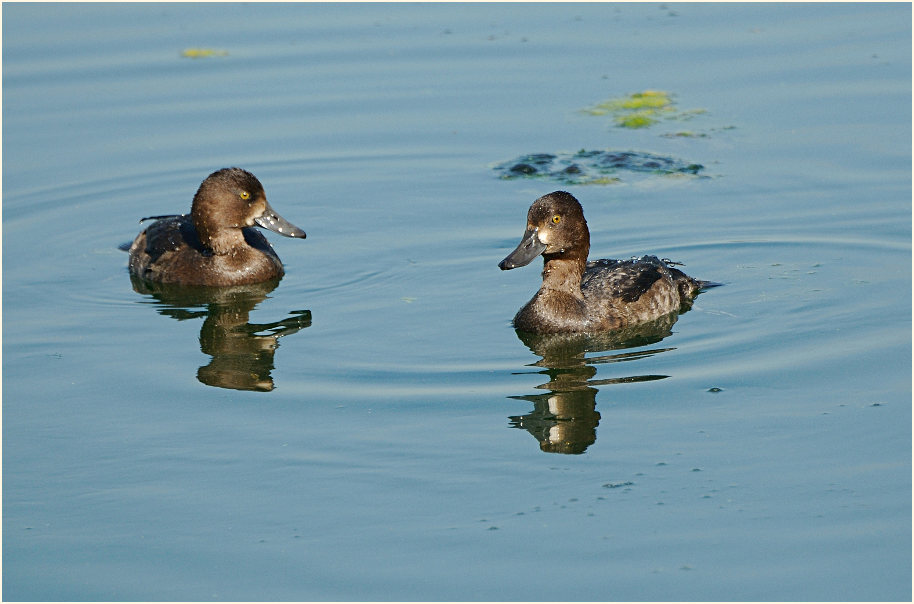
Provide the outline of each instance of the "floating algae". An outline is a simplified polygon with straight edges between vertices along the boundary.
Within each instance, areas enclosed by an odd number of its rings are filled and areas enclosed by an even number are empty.
[[[610,115],[619,127],[636,129],[648,127],[663,119],[687,120],[706,111],[702,109],[681,111],[676,108],[671,94],[665,91],[648,90],[623,97],[609,99],[581,111],[586,114],[597,116]]]
[[[502,179],[543,179],[569,185],[607,185],[634,178],[668,177],[705,178],[703,165],[655,153],[606,149],[600,150],[582,150],[575,152],[543,153],[527,154],[510,161],[501,162],[491,166]],[[659,121],[685,122],[705,113],[703,109],[681,110],[676,107],[672,93],[656,90],[647,90],[618,98],[610,99],[581,111],[587,115],[611,117],[618,126],[628,128],[646,128]],[[680,125],[679,129],[662,135],[667,138],[690,139],[708,138],[708,133],[733,128],[729,127],[702,131],[689,130]]]
[[[621,182],[620,173],[628,172],[658,175],[696,175],[705,168],[701,165],[646,152],[603,150],[581,150],[575,153],[562,153],[552,154],[542,153],[525,155],[513,160],[497,164],[492,168],[497,171],[502,179],[534,178],[551,180],[570,185],[603,185]]]
[[[734,130],[736,126],[723,126],[725,127],[710,128],[704,131],[695,131],[685,130],[665,133],[660,136],[667,138],[708,138],[713,133],[724,132],[730,130]]]
[[[227,56],[228,52],[224,50],[201,48],[187,48],[181,52],[181,57],[195,59],[219,56]]]

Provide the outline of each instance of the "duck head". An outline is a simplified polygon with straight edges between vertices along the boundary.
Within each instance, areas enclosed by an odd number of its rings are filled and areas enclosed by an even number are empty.
[[[526,230],[517,248],[501,261],[498,266],[504,271],[527,265],[539,255],[543,255],[545,259],[586,259],[589,252],[589,232],[580,203],[570,194],[564,191],[557,191],[540,197],[532,204],[528,212]]]
[[[252,173],[239,168],[226,168],[213,173],[203,181],[193,199],[191,214],[201,242],[218,253],[223,242],[236,238],[232,231],[241,236],[241,229],[252,226],[260,226],[284,236],[296,238],[306,238],[305,232],[279,215],[268,203],[261,183]]]

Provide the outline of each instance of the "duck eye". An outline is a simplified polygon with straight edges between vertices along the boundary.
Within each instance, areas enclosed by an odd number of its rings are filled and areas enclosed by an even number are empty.
[[[245,191],[241,191],[239,194],[242,200],[246,200],[250,199],[251,196],[249,192]]]
[[[554,215],[552,218],[552,220],[553,224],[557,224],[561,222],[561,216],[559,215]]]

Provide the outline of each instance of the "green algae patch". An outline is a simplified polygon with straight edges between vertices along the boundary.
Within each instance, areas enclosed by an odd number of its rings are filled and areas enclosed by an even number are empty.
[[[612,98],[582,110],[585,114],[595,116],[610,116],[618,127],[634,129],[647,128],[662,120],[686,120],[706,112],[702,109],[694,109],[682,111],[677,108],[672,93],[652,89],[617,98]]]
[[[618,126],[635,129],[648,127],[656,122],[657,120],[653,111],[640,111],[615,117],[615,120]]]
[[[700,133],[689,131],[679,131],[677,132],[667,133],[662,136],[670,138],[707,138],[708,135],[704,133]]]
[[[677,138],[681,139],[690,138],[708,138],[713,134],[734,130],[736,126],[725,126],[723,127],[709,128],[703,131],[684,130],[668,132],[661,135],[666,138]]]
[[[224,50],[204,48],[187,48],[181,52],[181,57],[195,59],[227,56],[228,52]]]
[[[668,92],[648,90],[640,93],[634,93],[625,97],[609,99],[583,111],[592,115],[600,115],[615,114],[621,112],[635,112],[667,110],[673,107],[672,96]]]
[[[656,154],[643,152],[607,150],[582,150],[572,153],[540,153],[524,155],[512,160],[495,164],[493,168],[503,180],[524,179],[539,179],[552,181],[567,185],[608,185],[622,182],[622,176],[635,174],[648,175],[701,177],[699,173],[704,169],[702,165]]]

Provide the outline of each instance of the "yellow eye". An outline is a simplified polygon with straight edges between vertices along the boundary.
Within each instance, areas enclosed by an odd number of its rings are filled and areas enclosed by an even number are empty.
[[[239,194],[242,200],[248,200],[250,197],[250,193],[246,191],[241,191],[240,194]]]
[[[555,215],[552,217],[552,221],[555,225],[556,224],[560,223],[561,219],[561,216],[559,215]]]

